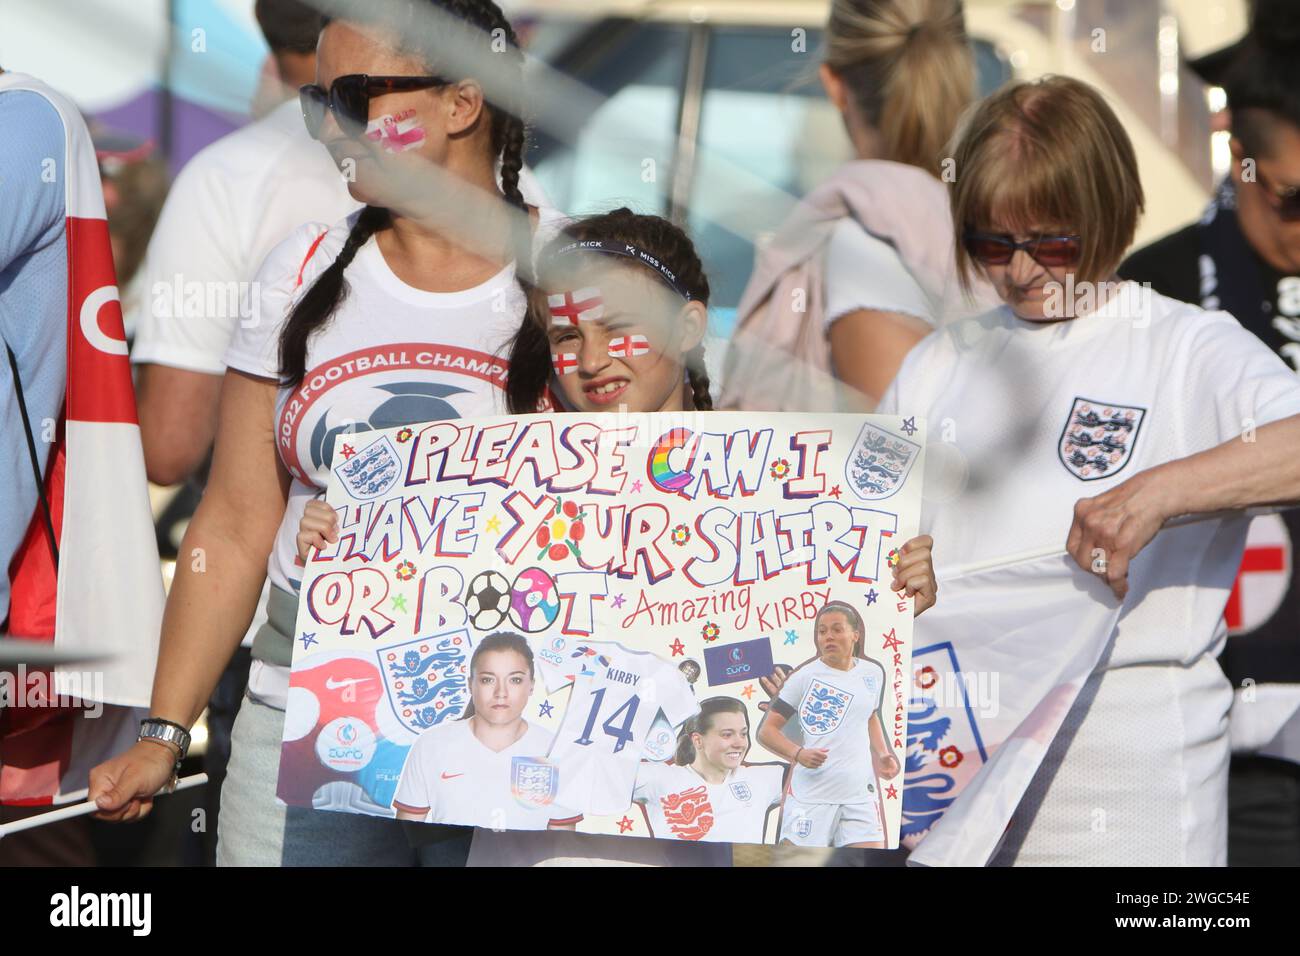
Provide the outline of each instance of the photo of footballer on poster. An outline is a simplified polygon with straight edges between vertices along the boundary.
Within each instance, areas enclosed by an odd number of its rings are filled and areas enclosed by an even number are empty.
[[[310,556],[304,576],[278,791],[289,804],[499,830],[561,830],[688,841],[889,847],[898,845],[914,598],[889,586],[908,567],[920,504],[922,425],[892,417],[771,415],[760,428],[738,413],[678,415],[574,415],[455,420],[366,433],[335,466],[326,501],[338,514],[338,539]]]

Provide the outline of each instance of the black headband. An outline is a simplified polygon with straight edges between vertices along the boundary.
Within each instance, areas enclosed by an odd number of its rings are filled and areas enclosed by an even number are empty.
[[[636,260],[650,267],[678,294],[689,302],[693,298],[689,290],[679,282],[675,273],[656,257],[629,243],[598,240],[583,240],[569,243],[556,251],[553,256],[557,257],[576,252],[592,252],[622,256]]]

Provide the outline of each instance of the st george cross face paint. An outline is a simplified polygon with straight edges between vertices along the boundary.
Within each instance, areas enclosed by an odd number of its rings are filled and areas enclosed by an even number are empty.
[[[552,362],[557,376],[563,376],[577,371],[578,367],[578,358],[576,353],[556,353],[552,352]]]
[[[400,153],[419,147],[425,139],[425,130],[419,122],[414,108],[395,114],[385,114],[370,121],[367,125],[364,135],[367,140],[378,143],[385,152],[392,154]]]
[[[548,295],[547,300],[553,325],[568,325],[577,326],[579,322],[599,320],[604,316],[604,301],[600,289],[596,287],[586,287],[569,292]]]
[[[650,352],[650,343],[646,336],[638,334],[633,334],[612,338],[608,344],[608,353],[611,357],[623,359],[645,355]]]

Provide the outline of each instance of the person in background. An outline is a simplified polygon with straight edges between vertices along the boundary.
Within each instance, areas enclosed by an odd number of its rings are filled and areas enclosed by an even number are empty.
[[[282,100],[262,118],[222,138],[200,151],[179,173],[161,213],[136,282],[135,336],[131,357],[137,372],[137,397],[148,477],[158,485],[186,484],[160,519],[160,548],[175,555],[176,544],[167,533],[176,512],[191,513],[205,484],[205,466],[214,440],[225,353],[240,325],[257,319],[239,310],[257,298],[248,287],[269,251],[305,221],[336,222],[358,207],[338,167],[305,130],[297,97],[297,87],[314,81],[316,44],[322,17],[313,5],[299,0],[256,0],[255,15],[270,49]],[[252,637],[266,617],[265,589],[253,623],[215,690],[208,706],[208,741],[204,764],[210,780],[205,795],[208,819],[204,842],[205,860],[214,860],[221,785],[229,755],[231,728],[249,678]]]
[[[0,575],[0,634],[10,634],[10,566],[38,509],[38,491],[20,410],[19,386],[35,435],[41,435],[41,422],[57,420],[64,400],[66,379],[67,297],[65,291],[68,263],[65,240],[65,193],[61,168],[56,185],[42,179],[42,165],[50,157],[65,157],[65,130],[57,110],[43,95],[30,89],[0,89],[0,127],[6,131],[0,143],[0,182],[4,183],[4,215],[0,217],[0,336],[9,355],[0,358],[0,412],[6,425],[0,433],[0,566],[7,572]],[[0,841],[0,865],[87,865],[95,862],[87,826],[84,818],[47,826]],[[0,707],[0,766],[13,740],[15,714]],[[10,822],[47,808],[0,804],[0,822]],[[42,474],[46,470],[51,443],[37,440],[34,446]]]
[[[1160,294],[1231,314],[1294,369],[1300,369],[1300,15],[1295,3],[1259,2],[1251,30],[1243,41],[1191,64],[1207,81],[1227,89],[1232,165],[1201,219],[1132,254],[1119,270],[1121,277],[1149,284]],[[1300,510],[1255,518],[1225,624],[1231,636],[1219,661],[1235,690],[1230,723],[1233,748],[1228,791],[1228,865],[1300,865],[1300,604],[1293,544],[1300,539]],[[1288,584],[1274,595],[1253,589],[1260,571],[1285,572]]]
[[[841,113],[855,157],[805,198],[761,253],[738,308],[739,321],[722,379],[721,409],[871,410],[889,384],[907,352],[938,323],[992,306],[997,300],[981,280],[964,300],[958,292],[951,238],[944,233],[950,221],[943,183],[945,148],[962,112],[975,98],[976,76],[960,0],[833,0],[819,76],[829,98]],[[769,388],[775,376],[784,383],[780,390]]]

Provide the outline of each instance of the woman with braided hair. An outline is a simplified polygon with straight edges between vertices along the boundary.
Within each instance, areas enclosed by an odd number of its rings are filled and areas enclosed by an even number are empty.
[[[253,318],[237,334],[228,353],[212,476],[182,548],[196,559],[179,563],[163,628],[151,716],[182,731],[193,725],[252,616],[265,575],[273,584],[268,620],[255,639],[248,692],[235,725],[219,828],[218,863],[225,865],[413,865],[418,857],[463,864],[471,831],[450,827],[437,847],[414,851],[401,824],[390,819],[287,807],[277,802],[277,776],[288,695],[315,694],[323,721],[332,713],[376,720],[380,678],[335,679],[324,663],[311,686],[290,688],[289,672],[301,575],[295,540],[305,505],[324,488],[335,453],[348,458],[366,442],[359,432],[433,419],[498,414],[505,410],[503,349],[524,318],[534,230],[546,231],[556,217],[527,204],[519,187],[526,133],[520,115],[523,58],[508,20],[491,0],[407,0],[372,13],[355,4],[344,18],[326,20],[318,45],[317,83],[303,88],[301,98],[307,128],[331,154],[364,208],[337,225],[306,224],[269,254],[256,280]],[[128,751],[95,769],[102,817],[123,820],[139,818],[171,775],[178,745],[146,736]],[[316,783],[288,773],[278,795],[303,787],[313,805],[387,812],[392,782],[358,775]]]

